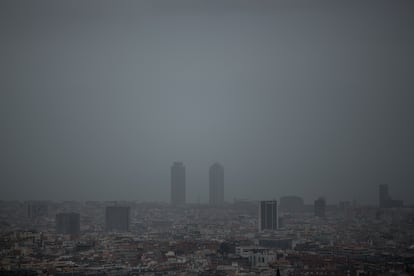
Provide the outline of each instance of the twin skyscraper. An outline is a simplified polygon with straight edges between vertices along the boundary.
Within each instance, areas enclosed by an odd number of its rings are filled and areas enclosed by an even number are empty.
[[[171,168],[171,203],[174,205],[184,205],[186,202],[186,172],[184,164],[181,162],[174,162]],[[222,165],[218,163],[215,163],[209,167],[209,201],[210,205],[222,205],[224,202],[224,169]]]

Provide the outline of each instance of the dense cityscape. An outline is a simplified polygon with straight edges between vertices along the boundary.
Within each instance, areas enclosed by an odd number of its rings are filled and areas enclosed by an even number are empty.
[[[0,0],[0,276],[133,276],[414,276],[414,0],[115,0]]]
[[[328,205],[326,198],[317,198],[313,204],[305,204],[303,198],[296,196],[283,196],[278,199],[270,198],[262,201],[236,200],[232,203],[224,202],[224,167],[216,162],[209,169],[209,204],[186,204],[186,179],[185,166],[180,162],[174,162],[171,168],[171,203],[147,203],[132,201],[113,201],[109,202],[89,201],[23,201],[0,201],[0,220],[0,275],[360,275],[414,275],[414,209],[391,197],[387,184],[378,185],[379,206],[366,206],[347,201]]]

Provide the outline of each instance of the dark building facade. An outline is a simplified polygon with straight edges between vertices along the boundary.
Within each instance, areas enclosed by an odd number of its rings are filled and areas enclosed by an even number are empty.
[[[259,246],[281,249],[287,250],[285,249],[292,249],[292,245],[293,245],[292,239],[279,239],[265,238],[261,238],[258,240]]]
[[[278,211],[277,202],[276,200],[273,200],[269,201],[261,201],[259,207],[259,231],[270,230],[277,230],[278,228]]]
[[[325,217],[326,209],[326,200],[324,198],[320,198],[316,200],[315,199],[314,206],[314,212],[315,216],[320,217]]]
[[[71,212],[73,213],[60,213],[56,214],[56,232],[60,234],[66,234],[75,235],[80,233],[80,215],[79,213],[75,213]]]
[[[125,232],[129,231],[130,217],[130,207],[126,206],[107,206],[105,212],[105,222],[106,228],[105,226],[106,231],[111,232]]]
[[[176,205],[184,205],[186,202],[186,177],[185,168],[182,162],[174,162],[171,168],[171,204]]]
[[[210,167],[209,172],[209,201],[210,205],[222,205],[224,202],[224,169],[222,165],[218,163],[215,163]]]

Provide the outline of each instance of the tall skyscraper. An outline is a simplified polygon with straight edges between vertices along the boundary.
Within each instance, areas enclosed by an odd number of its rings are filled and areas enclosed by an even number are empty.
[[[182,205],[186,203],[186,181],[185,168],[182,162],[174,162],[171,168],[171,204],[176,205]]]
[[[271,201],[261,201],[259,207],[259,231],[270,230],[277,230],[278,228],[278,212],[277,203],[276,199]]]
[[[210,165],[209,174],[209,201],[210,205],[222,205],[224,202],[224,169],[222,165],[218,163],[214,163],[211,167]]]
[[[314,210],[315,216],[320,217],[325,217],[326,204],[326,200],[322,197],[316,200],[315,199],[314,206]]]
[[[387,208],[388,206],[388,204],[391,198],[390,198],[388,186],[387,184],[380,184],[379,187],[379,207],[382,208]]]
[[[125,232],[129,231],[130,217],[130,207],[126,206],[107,206],[105,212],[106,231],[111,232],[115,231],[116,232]]]
[[[386,184],[380,184],[379,187],[379,207],[382,208],[400,208],[404,205],[402,200],[396,200],[391,197],[389,193],[388,185]]]
[[[80,230],[80,214],[78,213],[60,213],[56,214],[56,232],[60,234],[69,234],[74,235],[79,234]]]

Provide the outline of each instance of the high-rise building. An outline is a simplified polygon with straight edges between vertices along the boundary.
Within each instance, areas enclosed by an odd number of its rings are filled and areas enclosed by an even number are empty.
[[[259,231],[270,230],[277,230],[278,228],[278,213],[277,202],[276,200],[273,200],[269,201],[261,201],[259,207]]]
[[[320,198],[316,200],[315,199],[314,206],[314,210],[315,216],[320,217],[325,217],[326,204],[326,200],[324,198]]]
[[[111,232],[125,232],[129,231],[130,217],[130,207],[126,206],[107,206],[105,212],[106,231]]]
[[[171,204],[176,205],[182,205],[186,203],[186,181],[185,168],[182,162],[174,162],[171,168]]]
[[[56,232],[60,234],[69,234],[74,235],[79,234],[80,230],[80,214],[71,212],[72,213],[60,213],[56,214]]]
[[[211,167],[210,165],[209,174],[209,203],[212,205],[222,205],[224,202],[224,169],[222,165],[218,163],[214,163]]]
[[[379,204],[380,208],[386,208],[390,199],[389,193],[388,186],[387,184],[380,184],[379,187]]]
[[[379,187],[379,207],[382,208],[396,208],[403,207],[403,202],[402,200],[398,200],[392,199],[392,198],[389,194],[388,184],[380,184]]]

